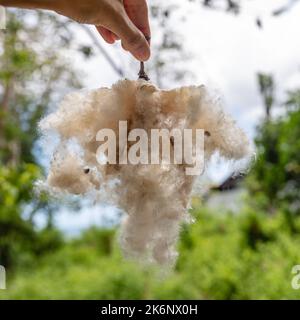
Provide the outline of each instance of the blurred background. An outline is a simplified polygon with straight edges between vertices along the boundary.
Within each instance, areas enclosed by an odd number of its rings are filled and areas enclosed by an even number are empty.
[[[193,199],[191,213],[197,219],[193,225],[183,225],[178,246],[179,258],[173,271],[165,272],[154,266],[144,266],[125,260],[119,251],[117,230],[122,217],[118,209],[105,204],[97,205],[75,198],[60,200],[34,194],[34,182],[46,174],[54,142],[40,138],[36,125],[40,118],[55,109],[66,93],[83,88],[91,89],[110,85],[122,78],[136,79],[139,66],[118,44],[108,47],[92,27],[78,24],[53,13],[8,9],[6,29],[0,31],[0,265],[5,266],[7,274],[7,290],[0,290],[0,299],[278,299],[299,299],[300,292],[291,287],[293,265],[300,264],[300,191],[300,0],[171,0],[167,1],[149,0],[152,30],[152,56],[146,67],[152,81],[163,89],[192,84],[204,84],[223,101],[224,107],[253,140],[257,149],[256,163],[247,176],[232,178],[231,164],[214,159],[200,182]]]

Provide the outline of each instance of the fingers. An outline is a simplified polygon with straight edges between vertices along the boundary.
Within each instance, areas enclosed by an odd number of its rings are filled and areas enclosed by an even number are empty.
[[[97,29],[100,34],[107,43],[112,44],[116,41],[115,40],[113,36],[113,33],[109,30],[105,28],[100,26],[96,26]]]
[[[128,16],[123,6],[122,10],[118,12],[118,13],[114,18],[109,26],[104,26],[109,29],[121,39],[122,45],[124,49],[130,51],[133,56],[137,59],[141,61],[145,61],[149,59],[150,55],[150,47],[144,35],[133,23]]]
[[[135,58],[141,61],[145,61],[149,59],[150,55],[150,48],[149,44],[150,34],[150,29],[149,25],[147,4],[145,0],[122,0],[114,2],[110,2],[110,6],[108,8],[105,21],[99,26],[97,28],[102,37],[109,43],[114,43],[115,40],[121,39],[122,46],[125,50],[130,51]]]
[[[101,26],[96,26],[97,29],[100,34],[107,43],[112,44],[117,40],[119,40],[119,37],[109,30]]]
[[[130,19],[138,29],[142,32],[149,43],[150,43],[151,35],[149,20],[148,11],[148,6],[146,0],[123,0],[124,4],[125,10],[127,14]]]
[[[121,31],[120,36],[122,42],[122,46],[125,50],[130,51],[133,56],[137,59],[141,61],[147,61],[150,57],[150,47],[143,33],[128,19],[127,24],[126,23]]]

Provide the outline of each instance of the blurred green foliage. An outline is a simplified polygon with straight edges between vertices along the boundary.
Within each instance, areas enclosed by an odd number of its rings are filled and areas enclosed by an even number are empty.
[[[299,183],[299,143],[300,137],[298,100],[293,98],[298,96],[290,92],[287,110],[283,116],[272,119],[269,113],[259,128],[256,141],[258,149],[257,162],[246,180],[245,185],[251,196],[245,202],[244,207],[239,214],[224,212],[217,214],[202,207],[193,209],[192,213],[196,219],[196,223],[189,225],[183,225],[179,245],[179,258],[173,271],[155,266],[149,267],[135,261],[127,261],[121,256],[115,230],[94,228],[83,233],[79,238],[64,242],[62,246],[53,247],[50,253],[44,253],[38,258],[32,259],[32,263],[18,268],[16,272],[8,273],[8,283],[6,292],[1,292],[1,298],[6,299],[147,299],[155,298],[160,299],[299,299],[300,292],[291,287],[293,265],[300,264],[300,217],[297,205],[299,201]],[[15,193],[23,191],[17,186]]]
[[[182,226],[181,236],[178,244],[179,258],[174,270],[151,266],[145,266],[141,263],[125,260],[119,250],[116,230],[91,228],[75,239],[66,240],[52,223],[53,215],[57,210],[56,205],[44,195],[38,198],[33,192],[34,182],[43,173],[37,156],[38,150],[36,123],[45,112],[46,107],[55,103],[57,89],[79,87],[74,71],[53,48],[60,47],[71,48],[72,38],[65,25],[51,15],[39,13],[28,25],[21,24],[22,19],[14,14],[10,17],[5,37],[4,50],[0,51],[0,234],[0,263],[7,268],[7,291],[0,291],[0,299],[228,299],[300,299],[300,292],[291,287],[293,265],[300,264],[300,123],[300,90],[290,91],[281,116],[273,119],[275,84],[271,75],[259,74],[258,83],[267,115],[256,131],[257,160],[244,184],[249,196],[238,215],[223,211],[217,215],[203,206],[194,208],[192,212],[196,219],[195,224]],[[33,219],[37,213],[44,213],[49,221],[43,229],[37,229]],[[49,34],[50,41],[44,41],[45,34]],[[173,44],[170,49],[178,50]],[[161,13],[167,18],[169,14]]]
[[[74,70],[54,48],[63,46],[68,49],[72,43],[72,38],[65,25],[54,16],[47,13],[39,12],[33,14],[26,11],[8,11],[7,23],[5,32],[1,30],[0,39],[1,43],[0,54],[0,264],[12,270],[19,265],[24,266],[38,256],[60,246],[63,237],[52,226],[53,215],[57,210],[57,204],[51,201],[43,194],[39,197],[34,194],[34,182],[41,177],[42,171],[40,164],[39,153],[37,122],[51,105],[55,102],[56,90],[62,86],[66,89],[80,86]],[[44,229],[38,231],[34,223],[35,216],[42,213],[46,217],[47,223]],[[46,41],[45,34],[49,36],[50,41]]]
[[[275,216],[268,216],[261,212],[257,213],[246,207],[242,215],[237,216],[230,214],[218,215],[202,210],[193,210],[197,220],[195,224],[183,227],[179,248],[180,256],[174,271],[169,271],[124,260],[119,251],[114,230],[87,230],[80,238],[68,242],[60,249],[39,259],[31,268],[21,268],[14,276],[9,274],[7,290],[0,292],[0,298],[5,299],[178,299],[299,299],[300,292],[291,288],[291,268],[300,261],[300,233],[292,235],[281,212],[277,212]],[[295,222],[300,232],[300,217]]]
[[[259,209],[264,209],[266,213],[271,214],[279,208],[281,208],[290,222],[290,227],[293,228],[293,217],[300,214],[300,121],[300,106],[299,91],[288,92],[288,99],[283,105],[284,110],[283,115],[271,119],[270,112],[271,105],[265,100],[266,117],[262,124],[258,127],[257,136],[255,140],[257,148],[257,160],[247,180],[247,187],[249,191],[254,197],[250,201],[253,206]],[[265,99],[265,93],[262,97]]]

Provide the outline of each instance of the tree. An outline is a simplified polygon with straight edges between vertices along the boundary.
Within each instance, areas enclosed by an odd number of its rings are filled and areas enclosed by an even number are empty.
[[[33,196],[34,183],[41,174],[40,163],[40,152],[38,142],[37,122],[45,112],[57,99],[57,93],[80,85],[73,68],[56,48],[71,48],[73,38],[66,25],[53,15],[41,12],[31,13],[17,10],[9,12],[6,31],[1,34],[0,67],[0,190],[0,263],[8,267],[13,266],[25,256],[32,254],[38,254],[58,244],[61,240],[52,228],[52,218],[57,207],[44,194],[40,197]],[[34,222],[34,217],[38,212],[47,215],[48,223],[44,230],[37,231]]]
[[[257,162],[248,179],[248,184],[251,194],[255,196],[253,200],[269,212],[273,212],[278,206],[286,210],[287,214],[300,215],[300,195],[299,191],[300,185],[300,125],[300,107],[299,90],[288,92],[288,97],[283,106],[286,111],[282,116],[275,118],[271,118],[271,111],[273,96],[270,92],[269,88],[274,86],[271,76],[259,75],[260,89],[265,88],[266,90],[261,90],[266,109],[266,118],[259,127],[256,142],[258,154]]]
[[[147,67],[150,71],[150,79],[160,87],[164,87],[173,86],[180,83],[186,79],[191,77],[194,75],[186,69],[188,68],[186,63],[191,57],[184,46],[184,36],[174,27],[175,21],[173,17],[175,16],[180,22],[186,19],[183,15],[177,14],[180,8],[175,1],[167,4],[156,0],[151,2],[150,10],[153,23],[152,24],[153,30],[152,32],[156,34],[155,41],[152,41],[152,57],[149,63],[147,61]]]

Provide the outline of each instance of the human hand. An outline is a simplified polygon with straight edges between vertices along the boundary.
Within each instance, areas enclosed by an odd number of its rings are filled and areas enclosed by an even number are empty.
[[[141,61],[145,61],[149,59],[150,55],[150,30],[148,16],[148,8],[146,0],[56,0],[0,0],[0,5],[33,9],[46,9],[55,11],[80,23],[94,24],[102,37],[109,43],[113,43],[117,40],[121,40],[122,46],[125,50],[129,51],[135,58]]]
[[[146,0],[85,0],[84,2],[80,0],[62,0],[57,12],[73,19],[81,23],[86,23],[95,25],[98,31],[104,39],[107,42],[111,44],[120,39],[124,49],[131,52],[134,57],[139,60],[144,61],[148,60],[150,56],[150,48],[149,44],[150,40],[150,29],[148,15],[148,8]]]
[[[130,22],[130,27],[136,29],[140,30],[150,46],[151,34],[148,13],[148,8],[146,0],[123,0],[123,4],[125,9],[125,13],[134,25],[134,28]],[[107,43],[113,44],[116,40],[120,40],[120,37],[109,28],[101,25],[96,28]],[[131,50],[130,46],[127,45],[126,41],[122,41],[122,45],[125,50],[130,51],[134,55]],[[130,40],[129,38],[129,43],[139,42],[141,39],[139,40],[140,34],[135,41],[135,36]],[[144,41],[142,41],[141,45],[144,46]],[[146,56],[146,58],[149,53],[150,56],[150,49]],[[143,61],[147,59],[145,59],[138,59]]]

